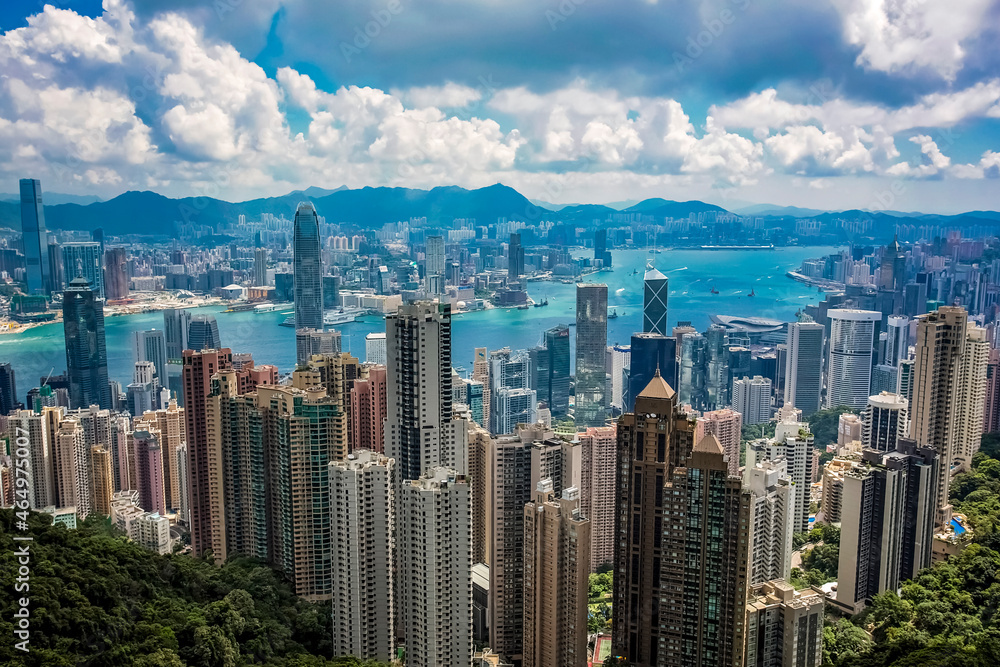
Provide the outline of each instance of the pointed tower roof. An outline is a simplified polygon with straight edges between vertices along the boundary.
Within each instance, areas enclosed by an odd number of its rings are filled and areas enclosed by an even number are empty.
[[[675,396],[675,392],[661,376],[658,367],[651,381],[639,394],[637,398],[670,399]]]
[[[700,442],[696,443],[693,449],[694,452],[698,452],[724,456],[724,451],[720,441],[716,435],[712,433],[709,433],[702,438]]]

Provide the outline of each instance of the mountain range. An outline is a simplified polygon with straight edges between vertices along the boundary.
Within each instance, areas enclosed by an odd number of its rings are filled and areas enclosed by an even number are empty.
[[[310,200],[327,222],[352,224],[369,228],[412,218],[426,218],[428,226],[449,226],[454,218],[475,218],[481,226],[492,224],[499,218],[530,221],[544,219],[573,224],[589,225],[619,214],[638,213],[658,217],[684,218],[703,212],[726,212],[722,207],[696,200],[682,202],[656,198],[646,199],[620,209],[616,206],[585,204],[543,206],[544,202],[533,202],[512,188],[499,184],[472,190],[453,186],[437,187],[430,190],[378,187],[324,189],[312,187],[280,196],[233,202],[204,197],[172,199],[150,191],[130,191],[106,201],[70,195],[42,195],[49,202],[45,206],[46,225],[51,229],[90,231],[99,227],[108,235],[146,234],[172,236],[177,223],[216,227],[220,223],[235,222],[241,214],[254,221],[265,212],[292,218],[297,203]],[[789,225],[795,218],[810,217],[825,221],[846,217],[853,219],[872,219],[877,228],[894,228],[901,216],[911,218],[911,224],[967,226],[972,225],[996,226],[1000,221],[1000,212],[977,211],[951,216],[853,210],[837,212],[760,204],[736,209],[741,214],[759,215]],[[20,228],[20,204],[0,194],[0,227]]]

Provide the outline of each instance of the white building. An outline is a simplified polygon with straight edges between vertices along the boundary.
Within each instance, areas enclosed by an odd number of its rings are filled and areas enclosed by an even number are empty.
[[[745,377],[733,380],[731,408],[742,415],[742,424],[761,424],[769,422],[771,418],[771,399],[772,383],[770,379],[759,376],[751,378]]]
[[[744,482],[747,483],[747,473],[761,461],[785,459],[787,475],[792,479],[795,498],[794,532],[803,532],[809,529],[809,516],[811,475],[814,437],[808,429],[808,424],[792,421],[785,421],[777,423],[775,437],[769,440],[761,440],[747,444],[746,452],[746,465]]]
[[[881,312],[852,309],[833,309],[828,312],[831,328],[827,369],[827,393],[826,406],[831,408],[845,406],[858,410],[865,408],[870,393],[872,366],[876,328],[881,319]]]
[[[472,658],[472,581],[470,488],[465,477],[450,469],[438,467],[429,469],[420,479],[407,482],[402,486],[398,511],[399,561],[396,568],[401,578],[399,587],[403,597],[400,604],[404,625],[404,634],[408,667],[435,667],[441,665],[469,665]]]
[[[383,332],[373,332],[366,335],[366,363],[370,363],[382,365],[386,365],[386,334]]]
[[[170,534],[170,524],[168,519],[155,512],[144,512],[133,523],[134,534],[129,536],[133,541],[150,550],[162,554],[171,553],[172,545]]]
[[[773,579],[789,579],[791,570],[792,539],[795,526],[795,495],[792,480],[787,473],[787,463],[783,458],[770,461],[761,461],[747,471],[746,475],[751,496],[750,547],[750,585],[765,583]]]
[[[620,411],[624,411],[624,394],[627,389],[627,374],[630,368],[630,360],[631,350],[630,346],[615,345],[609,348],[611,353],[611,406]]]
[[[377,453],[361,450],[347,456],[346,460],[332,462],[329,467],[331,514],[331,533],[333,578],[332,621],[334,653],[338,655],[351,655],[366,660],[389,661],[393,658],[394,626],[393,570],[394,528],[395,521],[392,486],[394,460]]]
[[[785,370],[784,406],[793,406],[808,416],[821,408],[820,400],[822,388],[823,349],[824,331],[823,325],[812,322],[797,322],[789,325],[786,363]]]

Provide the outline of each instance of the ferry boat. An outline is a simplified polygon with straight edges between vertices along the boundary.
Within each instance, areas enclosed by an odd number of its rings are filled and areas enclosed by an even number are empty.
[[[327,312],[324,316],[324,325],[331,326],[353,322],[365,313],[365,309],[353,308],[344,308],[334,312]]]
[[[254,306],[254,312],[258,314],[263,313],[276,312],[279,308],[278,304],[270,303],[266,303]]]
[[[608,314],[608,319],[617,319],[618,317],[617,311],[615,309],[609,316]]]
[[[546,297],[543,301],[536,303],[533,304],[533,307],[537,308],[539,307],[543,307],[549,305],[548,300]]]

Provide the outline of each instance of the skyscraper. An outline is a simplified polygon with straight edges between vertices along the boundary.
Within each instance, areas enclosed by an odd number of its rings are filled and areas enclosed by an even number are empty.
[[[825,607],[823,594],[810,589],[798,591],[785,581],[777,580],[753,586],[748,594],[746,632],[746,667],[821,667],[823,653],[823,635]]]
[[[128,298],[129,293],[129,280],[127,268],[127,252],[125,247],[113,247],[105,249],[104,254],[105,293],[107,300],[116,300]]]
[[[360,450],[370,450],[376,452],[382,452],[384,448],[384,424],[387,412],[386,379],[386,367],[377,365],[367,365],[364,372],[365,376],[354,381],[350,391],[351,408],[350,412],[352,423],[350,431],[351,437],[351,451]]]
[[[778,422],[775,429],[775,436],[769,440],[759,440],[748,443],[746,447],[746,468],[749,469],[765,460],[773,461],[784,460],[786,465],[786,474],[792,479],[795,501],[794,532],[806,532],[809,528],[809,505],[814,437],[808,430],[808,424],[791,420]]]
[[[102,516],[110,516],[111,510],[111,500],[113,489],[113,481],[111,459],[111,453],[103,447],[97,446],[90,449],[90,462],[89,466],[90,478],[91,505],[92,511]]]
[[[658,270],[650,266],[646,271],[644,277],[643,322],[643,333],[654,333],[666,336],[670,334],[667,323],[668,285],[668,278]]]
[[[63,296],[63,318],[70,400],[72,407],[86,407],[95,403],[103,408],[111,408],[111,393],[108,375],[104,325],[103,303],[85,278],[76,278],[71,281]]]
[[[158,438],[150,432],[141,430],[134,432],[133,436],[135,449],[134,456],[136,471],[137,490],[139,494],[139,506],[149,512],[155,512],[166,515],[165,487],[162,450]],[[220,554],[220,558],[224,558],[224,554]]]
[[[193,315],[188,323],[187,342],[187,349],[191,349],[196,351],[221,349],[221,341],[217,322],[214,315],[206,314]]]
[[[739,474],[741,445],[742,417],[741,413],[732,409],[726,408],[719,410],[705,412],[697,421],[695,441],[700,442],[703,437],[709,434],[716,436],[722,446],[728,462],[730,474],[735,476]]]
[[[40,181],[35,179],[21,179],[19,183],[21,211],[21,224],[27,274],[27,289],[30,294],[47,294],[52,288],[51,271]]]
[[[390,661],[393,657],[394,634],[393,593],[395,508],[392,481],[393,460],[371,451],[360,451],[344,460],[330,463],[331,536],[333,577],[332,604],[333,652],[337,655],[350,655],[366,660]]]
[[[386,318],[387,340],[387,376],[386,393],[388,404],[385,434],[385,453],[396,461],[399,481],[416,480],[430,467],[447,466],[464,475],[467,468],[467,452],[456,446],[455,427],[452,417],[451,338],[451,313],[449,305],[426,301],[401,305],[397,313]]]
[[[683,336],[681,344],[681,355],[678,380],[679,388],[679,402],[689,405],[698,410],[710,409],[708,397],[708,341],[706,336],[698,333],[688,333]]]
[[[513,352],[508,348],[492,351],[490,358],[491,401],[490,430],[494,435],[513,433],[517,425],[523,423],[532,424],[536,418],[536,392],[529,387],[530,367],[530,358],[527,351],[521,350]]]
[[[386,334],[383,332],[374,332],[366,335],[365,343],[366,347],[366,355],[365,359],[366,363],[377,364],[385,366],[387,362],[386,351]]]
[[[341,354],[341,332],[336,330],[326,331],[296,327],[296,364],[301,367],[307,365],[311,356],[323,354],[336,355]]]
[[[665,623],[673,592],[664,587],[662,564],[670,555],[663,542],[664,486],[678,467],[685,465],[692,449],[695,427],[678,410],[677,396],[659,374],[655,374],[651,381],[637,396],[634,413],[627,413],[619,419],[617,430],[615,541],[613,654],[624,656],[631,664],[647,666],[663,664],[660,653],[661,640],[666,636],[661,626]]]
[[[898,366],[899,362],[908,358],[909,348],[909,335],[910,321],[908,317],[902,316],[889,316],[887,323],[887,334],[884,358],[881,363],[894,367]]]
[[[508,248],[508,278],[516,280],[525,274],[524,258],[524,249],[521,243],[521,235],[518,233],[511,233]]]
[[[763,424],[769,422],[771,418],[771,379],[757,376],[752,378],[744,377],[733,381],[731,408],[743,415],[743,424]]]
[[[791,569],[792,547],[796,513],[792,478],[786,472],[786,460],[779,458],[773,461],[762,461],[747,469],[745,477],[751,494],[750,547],[750,584],[761,584],[774,579],[789,580]]]
[[[828,313],[831,325],[827,385],[827,406],[832,408],[846,406],[856,410],[864,409],[870,394],[874,345],[878,338],[878,328],[882,317],[880,312],[852,309],[832,309]]]
[[[425,291],[427,295],[432,297],[444,293],[445,273],[445,245],[443,236],[428,236],[426,240],[425,273]]]
[[[470,665],[472,657],[472,587],[470,487],[465,476],[445,468],[431,467],[418,479],[404,482],[396,509],[401,516],[398,533],[400,560],[396,566],[406,591],[401,601],[408,666]]]
[[[823,372],[823,351],[824,325],[812,322],[797,322],[789,325],[784,385],[784,405],[790,405],[802,411],[803,416],[807,417],[820,409]]]
[[[11,364],[6,361],[0,364],[0,415],[7,415],[18,407],[17,391],[16,387],[15,372]]]
[[[167,386],[167,356],[165,336],[163,330],[152,329],[147,331],[139,331],[133,332],[133,343],[134,359],[139,362],[144,361],[153,362],[157,377],[161,386]]]
[[[267,248],[257,246],[254,250],[253,280],[254,286],[267,286],[269,282],[267,272],[268,253]]]
[[[567,488],[559,499],[554,495],[551,480],[544,480],[538,484],[533,501],[524,505],[524,551],[525,573],[524,584],[523,667],[577,667],[587,660],[587,631],[590,549],[590,522],[579,509],[579,489]]]
[[[547,404],[554,420],[567,417],[569,410],[570,360],[570,336],[569,327],[565,325],[559,325],[545,331],[543,335],[543,348],[538,352],[537,385],[537,399]]]
[[[863,413],[862,436],[861,441],[864,448],[885,452],[895,451],[898,439],[906,437],[909,423],[908,414],[908,403],[905,398],[896,394],[882,391],[880,394],[869,397],[868,403]]]
[[[166,351],[168,360],[175,360],[179,361],[182,357],[183,350],[190,349],[188,343],[188,333],[191,316],[190,311],[185,309],[164,309],[164,328]]]
[[[581,510],[591,523],[591,555],[590,570],[595,573],[601,566],[613,564],[615,543],[615,495],[617,430],[616,426],[589,427],[577,435],[580,442],[580,469]]]
[[[605,363],[605,351],[607,343],[607,284],[578,283],[577,288],[576,319],[576,348],[575,421],[577,428],[603,426],[607,417],[608,403]]]
[[[742,489],[742,480],[728,474],[728,463],[715,435],[708,435],[694,447],[684,466],[676,468],[663,488],[663,523],[662,596],[660,602],[660,634],[655,645],[651,639],[650,649],[658,648],[655,665],[688,665],[706,667],[743,665],[744,650],[750,508],[750,492]],[[646,566],[655,569],[656,562]]]
[[[628,388],[630,368],[630,346],[614,345],[609,348],[611,359],[611,371],[609,405],[616,410],[616,414],[620,414],[625,409],[624,405],[628,398]]]
[[[306,201],[298,205],[294,218],[293,235],[293,282],[295,327],[322,330],[324,326],[323,295],[323,272],[319,231],[319,220],[314,206]]]
[[[72,242],[61,245],[63,264],[63,274],[68,282],[81,276],[87,279],[91,286],[98,294],[100,299],[105,300],[103,250],[101,244],[94,242]]]
[[[655,333],[635,333],[631,338],[628,400],[623,408],[624,412],[632,411],[637,394],[648,385],[657,371],[670,386],[677,386],[677,350],[675,338]]]

